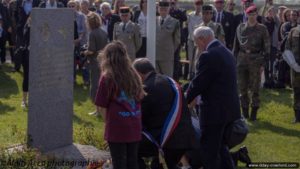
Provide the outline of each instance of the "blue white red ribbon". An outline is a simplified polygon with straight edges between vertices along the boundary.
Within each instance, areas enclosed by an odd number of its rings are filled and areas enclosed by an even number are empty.
[[[168,77],[168,79],[170,83],[175,94],[174,100],[172,106],[172,107],[168,115],[166,120],[165,120],[161,135],[160,142],[159,144],[151,134],[146,131],[141,132],[144,136],[158,147],[159,151],[163,156],[163,152],[162,149],[166,143],[173,133],[176,127],[177,127],[181,117],[182,111],[182,95],[181,86],[175,81],[171,78]]]
[[[175,93],[175,95],[172,107],[164,124],[162,132],[160,141],[161,141],[160,145],[162,148],[173,133],[178,124],[181,117],[182,111],[182,95],[181,86],[175,81],[171,78],[167,77],[170,82],[172,86],[172,88]]]

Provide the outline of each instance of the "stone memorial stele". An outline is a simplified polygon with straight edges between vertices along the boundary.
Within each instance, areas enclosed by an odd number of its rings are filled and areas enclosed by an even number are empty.
[[[33,9],[31,15],[30,45],[29,78],[29,102],[28,125],[28,145],[31,147],[36,148],[43,152],[49,151],[73,144],[73,131],[72,127],[73,107],[73,66],[74,62],[73,53],[74,46],[73,42],[74,36],[74,11],[71,9],[62,8],[60,9]]]

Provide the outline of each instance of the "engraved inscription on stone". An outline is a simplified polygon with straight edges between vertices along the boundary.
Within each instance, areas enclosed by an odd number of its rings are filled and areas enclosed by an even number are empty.
[[[32,16],[32,22],[30,36],[30,47],[29,80],[29,102],[28,125],[28,145],[34,148],[39,148],[42,152],[49,151],[72,144],[73,140],[72,138],[73,132],[72,128],[73,106],[73,60],[74,12],[70,9],[33,9],[31,16]]]

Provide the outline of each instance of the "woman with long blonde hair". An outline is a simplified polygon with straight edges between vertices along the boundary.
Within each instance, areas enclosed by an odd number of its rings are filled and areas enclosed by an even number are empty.
[[[141,125],[141,113],[140,100],[144,97],[145,93],[143,89],[142,81],[138,74],[132,66],[131,62],[124,45],[119,41],[114,41],[106,46],[100,55],[102,74],[99,83],[98,91],[97,91],[95,104],[100,108],[100,112],[106,124],[104,138],[108,143],[114,168],[121,169],[138,169],[138,143],[141,139],[142,126]]]

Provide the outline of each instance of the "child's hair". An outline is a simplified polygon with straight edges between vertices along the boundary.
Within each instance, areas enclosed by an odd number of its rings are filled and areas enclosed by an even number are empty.
[[[144,95],[143,85],[140,77],[136,71],[133,67],[130,59],[123,43],[119,41],[114,41],[109,43],[100,54],[100,58],[101,68],[103,75],[112,85],[114,93],[109,93],[109,97],[114,97],[118,95],[121,90],[123,90],[129,98],[140,100]]]

